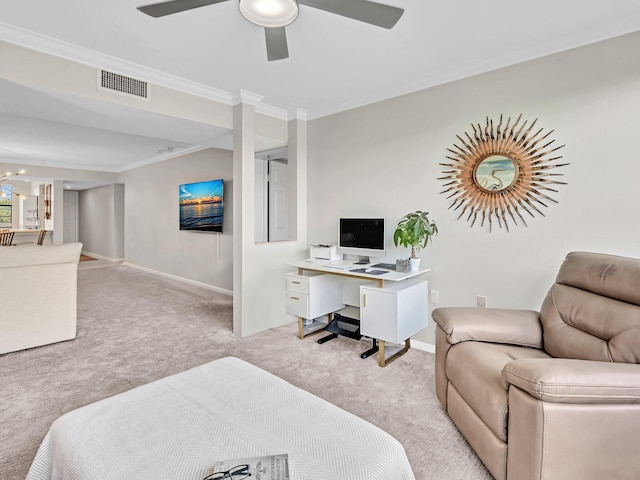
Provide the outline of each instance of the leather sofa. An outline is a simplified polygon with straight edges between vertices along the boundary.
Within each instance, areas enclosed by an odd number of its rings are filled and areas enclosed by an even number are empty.
[[[72,339],[76,337],[77,304],[77,269],[82,246],[81,242],[59,245],[21,245],[0,247],[0,275],[3,280],[2,291],[2,302],[0,308],[0,354]]]
[[[498,480],[640,479],[640,365],[640,260],[596,253],[574,252],[567,256],[539,311],[475,308],[442,308],[434,310],[433,317],[436,323],[436,394],[452,420],[491,473]]]

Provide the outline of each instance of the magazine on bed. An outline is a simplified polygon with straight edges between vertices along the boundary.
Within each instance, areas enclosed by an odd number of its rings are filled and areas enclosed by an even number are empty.
[[[289,480],[288,458],[288,454],[275,455],[222,461],[215,462],[213,466],[213,472],[204,478],[204,480],[213,480],[230,479],[237,480],[247,478],[254,480]]]

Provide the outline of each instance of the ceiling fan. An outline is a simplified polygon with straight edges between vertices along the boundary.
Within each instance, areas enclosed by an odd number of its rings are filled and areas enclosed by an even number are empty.
[[[297,17],[300,4],[388,29],[392,28],[402,16],[404,9],[386,5],[368,0],[238,0],[240,12],[245,18],[253,23],[264,27],[268,61],[284,59],[289,57],[285,30],[285,26],[293,22]],[[163,2],[137,7],[139,11],[156,18],[196,8],[225,2],[230,0],[171,0]]]

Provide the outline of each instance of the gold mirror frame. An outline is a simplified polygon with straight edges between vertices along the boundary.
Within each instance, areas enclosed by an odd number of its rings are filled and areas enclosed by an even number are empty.
[[[448,194],[447,199],[454,198],[448,209],[462,209],[458,219],[468,212],[467,221],[471,220],[472,227],[481,216],[481,228],[487,220],[491,231],[494,216],[500,228],[504,225],[509,232],[508,217],[517,225],[516,216],[527,226],[521,210],[534,217],[534,212],[544,215],[537,205],[548,206],[543,200],[558,203],[545,192],[558,192],[550,185],[567,185],[555,178],[564,174],[549,172],[554,168],[565,166],[570,163],[556,163],[563,156],[552,156],[565,145],[553,147],[554,140],[549,138],[553,130],[544,134],[542,127],[532,134],[537,118],[527,127],[528,120],[521,124],[522,113],[512,125],[510,116],[503,128],[503,115],[495,127],[493,119],[486,118],[486,127],[472,124],[473,134],[464,133],[466,140],[456,134],[462,145],[453,144],[454,149],[446,148],[452,154],[445,157],[454,163],[441,163],[446,169],[438,180],[444,180],[446,188],[441,194]]]

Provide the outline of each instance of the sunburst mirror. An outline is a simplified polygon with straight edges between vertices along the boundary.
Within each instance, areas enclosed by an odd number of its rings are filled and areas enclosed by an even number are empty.
[[[509,230],[509,221],[518,226],[517,218],[527,227],[523,212],[534,218],[535,213],[545,216],[539,207],[547,207],[548,202],[559,203],[548,195],[557,191],[553,186],[567,184],[556,178],[563,175],[549,170],[570,164],[557,162],[563,157],[555,153],[565,145],[553,146],[555,140],[549,138],[554,130],[544,133],[543,127],[534,132],[537,119],[529,124],[527,120],[521,123],[522,114],[512,124],[510,116],[503,125],[503,115],[496,124],[487,117],[484,128],[479,124],[471,125],[473,133],[464,132],[464,137],[456,135],[460,144],[453,144],[454,149],[448,148],[446,157],[452,163],[440,163],[445,167],[444,176],[437,179],[445,181],[446,189],[440,194],[448,194],[447,199],[453,199],[449,209],[461,210],[458,219],[466,215],[472,226],[479,222],[481,227],[488,223],[490,232],[494,221]]]

